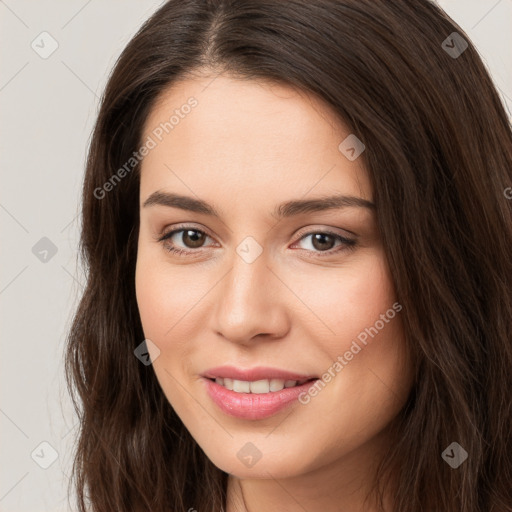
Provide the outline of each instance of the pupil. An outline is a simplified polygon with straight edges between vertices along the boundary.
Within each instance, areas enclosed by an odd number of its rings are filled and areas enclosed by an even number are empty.
[[[204,234],[196,230],[186,230],[183,235],[183,237],[188,237],[192,240],[192,244],[186,243],[186,245],[187,245],[194,248],[199,247],[202,245]]]
[[[323,250],[332,248],[333,241],[333,237],[331,235],[323,233],[318,233],[314,235],[313,240],[313,245],[316,249]],[[326,242],[326,238],[328,247],[325,246]]]

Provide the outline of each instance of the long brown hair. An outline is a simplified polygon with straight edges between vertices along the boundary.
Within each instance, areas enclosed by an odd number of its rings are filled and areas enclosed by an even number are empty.
[[[225,509],[227,476],[208,459],[167,402],[151,367],[140,363],[133,351],[144,339],[136,302],[134,276],[137,253],[140,166],[131,159],[141,145],[142,126],[160,94],[178,80],[199,69],[280,82],[310,92],[325,101],[367,147],[362,156],[371,180],[380,230],[402,313],[407,345],[413,355],[415,382],[407,404],[392,426],[395,438],[378,471],[373,494],[378,499],[387,487],[395,501],[393,511],[496,512],[512,511],[512,202],[506,192],[512,185],[512,131],[502,104],[486,69],[467,35],[435,3],[425,0],[169,0],[146,22],[121,54],[108,81],[90,146],[83,189],[81,253],[87,273],[87,284],[70,330],[66,355],[66,377],[80,421],[73,471],[79,510],[105,511],[218,512]],[[440,455],[455,441],[468,453],[468,460],[453,470]]]

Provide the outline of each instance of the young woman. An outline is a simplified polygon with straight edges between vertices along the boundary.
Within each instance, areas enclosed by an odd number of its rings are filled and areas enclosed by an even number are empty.
[[[89,278],[69,336],[66,370],[81,423],[74,468],[79,511],[226,512],[265,511],[512,512],[512,285],[512,137],[511,126],[492,81],[467,35],[435,4],[426,0],[289,0],[168,0],[144,25],[120,56],[107,85],[90,147],[83,192],[81,251]]]

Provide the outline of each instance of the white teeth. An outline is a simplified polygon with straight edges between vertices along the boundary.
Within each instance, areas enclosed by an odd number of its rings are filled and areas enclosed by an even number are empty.
[[[227,378],[216,378],[215,382],[229,390],[230,390],[240,393],[248,393],[261,394],[279,391],[285,388],[293,387],[306,381],[274,379],[264,379],[250,382]]]
[[[283,389],[284,387],[285,381],[280,379],[271,379],[269,385],[270,391],[279,391]]]
[[[233,391],[241,393],[249,393],[250,391],[250,382],[237,380],[233,380]]]
[[[250,382],[250,392],[260,394],[264,393],[268,393],[270,389],[269,380],[260,380],[258,381]]]

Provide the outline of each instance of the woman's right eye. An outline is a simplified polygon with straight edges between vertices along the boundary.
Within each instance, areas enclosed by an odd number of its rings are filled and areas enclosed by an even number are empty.
[[[185,228],[175,229],[161,236],[157,241],[161,242],[166,250],[172,253],[180,255],[185,255],[197,252],[197,249],[201,249],[206,238],[210,238],[205,232],[195,228],[187,227]],[[179,240],[185,247],[176,244]]]

